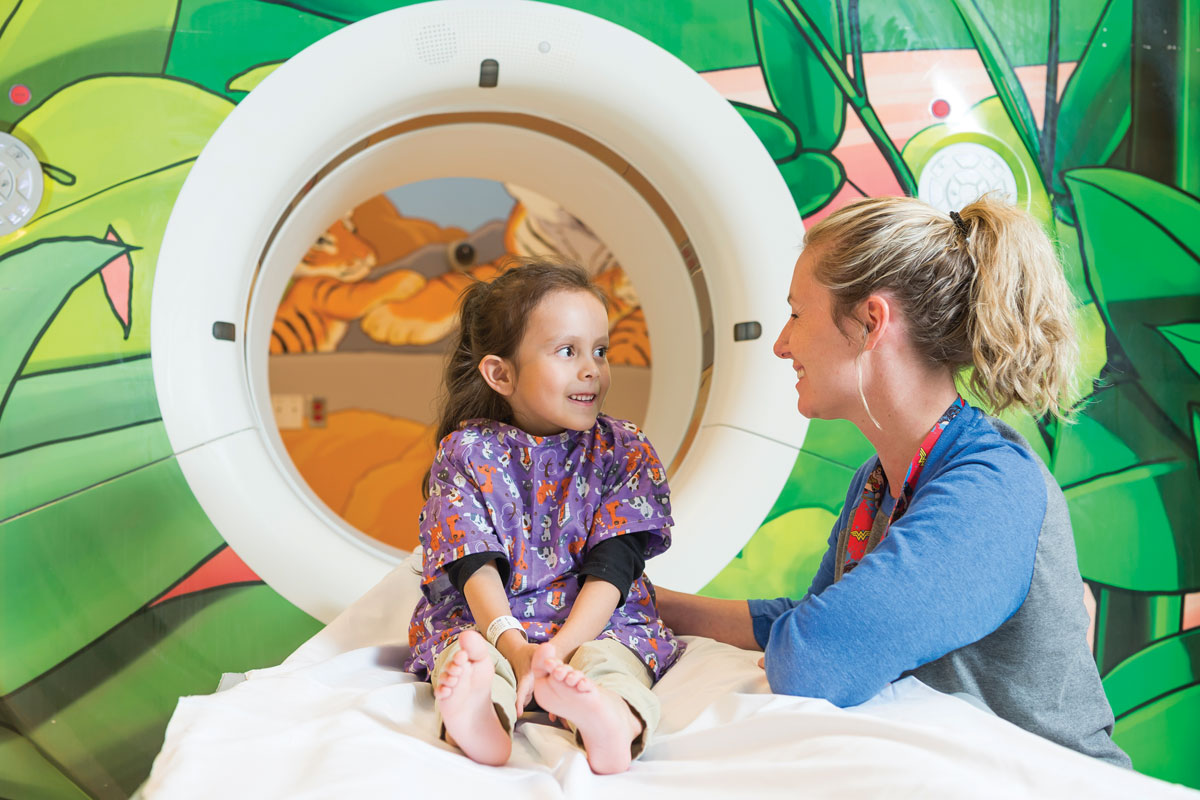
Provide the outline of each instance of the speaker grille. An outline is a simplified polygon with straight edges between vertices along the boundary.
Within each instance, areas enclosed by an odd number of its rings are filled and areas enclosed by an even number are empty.
[[[423,61],[431,65],[439,65],[451,62],[457,53],[457,37],[453,28],[443,23],[436,23],[425,26],[417,34],[415,43],[417,56]]]

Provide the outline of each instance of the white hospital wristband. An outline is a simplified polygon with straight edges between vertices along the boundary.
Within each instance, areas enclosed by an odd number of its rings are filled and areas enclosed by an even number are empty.
[[[527,640],[528,637],[519,621],[514,616],[500,616],[493,620],[486,629],[485,638],[494,648],[500,636],[505,632],[509,630],[518,630]]]

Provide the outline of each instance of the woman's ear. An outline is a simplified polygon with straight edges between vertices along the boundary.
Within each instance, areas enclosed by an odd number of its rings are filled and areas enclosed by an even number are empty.
[[[859,318],[864,328],[864,343],[863,350],[868,351],[876,349],[894,322],[890,300],[887,296],[880,294],[872,294],[862,301]]]
[[[487,355],[480,361],[478,368],[485,382],[495,391],[503,397],[510,397],[515,390],[515,371],[512,364],[507,360],[495,355]]]

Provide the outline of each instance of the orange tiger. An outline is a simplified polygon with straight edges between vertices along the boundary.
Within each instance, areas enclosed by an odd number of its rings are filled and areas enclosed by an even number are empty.
[[[376,254],[370,244],[356,235],[356,227],[349,212],[320,235],[296,267],[293,280],[278,308],[272,330],[270,353],[329,352],[335,349],[345,334],[348,321],[355,319],[379,303],[400,296],[407,296],[418,290],[425,280],[418,275],[396,271],[376,281],[363,281],[376,262]]]
[[[609,314],[610,337],[608,356],[610,364],[618,365],[649,366],[651,362],[651,350],[644,312],[631,282],[622,268],[615,266],[595,276],[594,281],[605,294],[609,301]]]
[[[345,335],[348,322],[360,318],[378,306],[393,300],[406,299],[418,293],[426,284],[425,278],[416,272],[400,269],[388,273],[378,279],[349,282],[324,276],[300,278],[293,283],[277,311],[272,330],[270,354],[309,352],[333,352]]]
[[[363,331],[373,340],[394,346],[431,344],[447,336],[454,327],[458,300],[463,290],[475,280],[490,281],[501,273],[501,268],[493,264],[486,264],[469,269],[465,272],[451,271],[431,279],[417,292],[408,297],[381,304],[365,315],[361,323]]]
[[[426,345],[444,338],[453,326],[458,295],[473,279],[490,280],[500,271],[488,263],[463,273],[452,269],[429,280],[413,270],[395,269],[374,280],[366,277],[376,262],[374,247],[356,234],[361,229],[379,236],[390,262],[430,243],[459,243],[464,232],[457,228],[442,228],[423,219],[401,217],[382,195],[361,205],[322,234],[297,267],[294,281],[280,304],[272,330],[270,353],[333,352],[340,344],[351,321],[361,320],[363,332],[376,341],[392,345]]]
[[[345,281],[358,281],[365,277],[376,264],[376,254],[371,245],[356,235],[356,227],[352,219],[352,215],[348,213],[318,237],[317,241],[311,246],[293,273],[294,277],[315,276],[327,276]]]

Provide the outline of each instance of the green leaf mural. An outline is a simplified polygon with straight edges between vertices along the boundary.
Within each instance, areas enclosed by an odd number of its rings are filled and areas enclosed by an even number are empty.
[[[701,591],[708,595],[735,598],[766,596],[801,596],[811,582],[826,546],[829,531],[844,502],[846,489],[858,467],[875,451],[854,425],[845,421],[810,420],[803,447],[775,504],[737,557],[719,572]]]
[[[13,423],[0,426],[0,457],[37,447],[48,442],[80,438],[100,432],[118,429],[159,418],[158,407],[152,392],[146,392],[145,387],[153,383],[151,365],[148,357],[85,368],[67,369],[28,376],[16,382],[5,411]]]
[[[81,82],[61,91],[22,120],[17,131],[43,158],[76,177],[70,187],[47,181],[47,196],[33,221],[23,231],[27,239],[50,239],[88,234],[101,238],[107,232],[140,248],[134,255],[128,290],[128,327],[113,324],[113,311],[100,275],[70,296],[30,357],[27,369],[37,371],[145,355],[149,350],[149,308],[158,250],[173,202],[194,159],[233,105],[228,101],[182,81],[138,77],[103,77]],[[137,147],[121,147],[99,159],[96,154],[96,140],[139,143]]]
[[[799,144],[799,136],[795,128],[787,118],[765,109],[736,102],[731,103],[763,144],[771,158],[777,161],[795,156]]]
[[[1200,200],[1145,177],[1116,169],[1076,169],[1065,174],[1078,217],[1089,277],[1099,310],[1136,370],[1139,381],[1181,434],[1191,429],[1189,405],[1200,402],[1200,381],[1158,327],[1194,321],[1200,314],[1200,228],[1194,221],[1200,218]]]
[[[1133,0],[1109,0],[1075,69],[1068,80],[1061,99],[1055,133],[1052,178],[1052,190],[1059,195],[1067,192],[1061,172],[1071,168],[1102,165],[1108,162],[1128,130],[1130,122],[1130,42],[1132,38]]]
[[[250,92],[269,75],[281,66],[285,62],[271,62],[250,68],[240,73],[229,80],[225,86],[227,92]]]
[[[0,456],[0,481],[6,488],[0,496],[0,521],[6,520],[170,456],[172,450],[164,428],[157,420],[131,423],[111,430],[93,432],[82,438],[70,438],[43,444],[33,448]]]
[[[846,178],[841,163],[826,151],[798,150],[799,135],[790,120],[767,110],[733,102],[734,107],[751,128],[775,161],[783,178],[788,185],[801,216],[807,215],[826,205],[836,194]]]
[[[789,120],[796,131],[800,145],[807,149],[829,151],[838,143],[845,123],[846,97],[828,73],[816,48],[807,42],[784,7],[774,0],[751,0],[753,27],[768,91],[772,102],[781,115]],[[843,58],[836,4],[818,0],[798,2],[835,61]]]
[[[42,160],[70,173],[76,180],[69,186],[47,181],[46,192],[35,221],[135,179],[195,158],[233,106],[229,101],[181,81],[165,80],[159,77],[116,77],[95,78],[68,86],[22,119],[13,133],[23,139]],[[98,151],[96,141],[127,144]]]
[[[826,206],[840,190],[845,179],[844,169],[840,162],[830,154],[819,151],[802,151],[792,158],[778,163],[777,167],[791,191],[801,217],[806,216]]]
[[[983,64],[1012,125],[1016,131],[1026,153],[1034,163],[1039,162],[1038,131],[1028,100],[999,38],[974,0],[951,0],[953,6],[965,24],[976,46]]]
[[[285,60],[309,45],[343,27],[344,19],[297,11],[288,4],[260,2],[251,3],[234,0],[180,0],[177,25],[164,71],[167,75],[184,79],[231,98],[241,98],[241,91],[226,87],[230,78],[256,66]]]
[[[119,5],[88,0],[27,0],[0,6],[0,85],[6,90],[14,84],[26,85],[31,95],[30,105],[23,107],[0,103],[0,128],[8,130],[17,117],[34,109],[62,88],[83,78],[105,74],[160,73],[169,44],[177,5],[176,0],[123,0]]]
[[[1158,331],[1179,353],[1183,360],[1195,375],[1200,379],[1200,322],[1187,322],[1175,324],[1158,326]]]
[[[28,737],[76,780],[101,797],[128,798],[148,774],[153,759],[162,744],[165,728],[180,695],[212,693],[222,672],[241,672],[278,664],[303,641],[318,632],[322,626],[264,585],[217,587],[138,610],[107,633],[92,646],[7,699],[17,715],[29,722]]]
[[[1200,662],[1200,628],[1166,638],[1124,661],[1105,677],[1104,686],[1117,720],[1113,738],[1130,755],[1135,767],[1165,780],[1196,786],[1200,785],[1200,760],[1177,756],[1200,736],[1200,685],[1196,681],[1196,664]],[[1166,742],[1174,743],[1175,747],[1163,747]]]
[[[828,544],[829,531],[837,515],[823,509],[799,509],[787,513],[763,525],[734,560],[700,591],[704,594],[713,597],[731,598],[788,596],[798,598],[805,592],[817,570]]]
[[[6,556],[0,564],[0,607],[23,609],[21,614],[6,613],[0,616],[0,637],[5,643],[6,656],[0,664],[0,693],[12,692],[92,642],[167,588],[223,542],[193,496],[174,459],[155,464],[0,525],[0,544]],[[56,581],[44,581],[44,574],[55,574]]]
[[[73,290],[109,263],[133,250],[131,246],[95,238],[80,237],[71,239],[43,240],[11,252],[0,258],[0,284],[5,290],[0,296],[0,315],[7,323],[5,335],[0,341],[0,417],[0,425],[4,424],[5,411],[13,390],[12,380],[23,368],[32,348]]]
[[[38,751],[30,740],[8,728],[0,727],[0,796],[14,798],[27,798],[31,800],[89,800],[89,796],[52,764]]]

